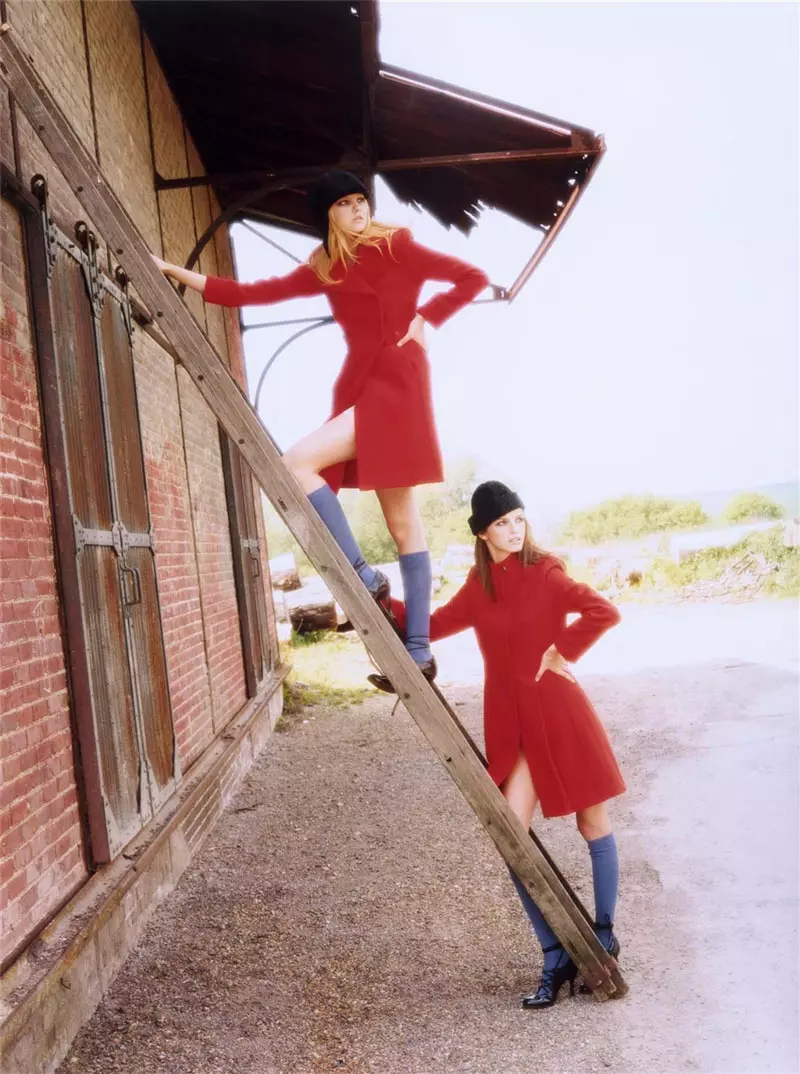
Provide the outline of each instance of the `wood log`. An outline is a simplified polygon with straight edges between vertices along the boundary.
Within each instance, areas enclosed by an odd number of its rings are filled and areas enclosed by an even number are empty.
[[[337,625],[337,617],[335,603],[332,601],[328,603],[304,604],[291,608],[289,613],[291,625],[294,631],[299,634],[303,634],[323,630],[335,630]]]
[[[282,594],[289,621],[296,632],[301,634],[321,630],[336,630],[338,619],[336,603],[326,586],[316,577],[310,580],[298,590]]]

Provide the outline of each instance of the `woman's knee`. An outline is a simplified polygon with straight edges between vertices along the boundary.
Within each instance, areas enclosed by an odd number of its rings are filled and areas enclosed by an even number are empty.
[[[297,477],[306,474],[318,472],[317,471],[313,461],[300,445],[294,445],[285,452],[283,456],[283,461],[286,467]]]
[[[604,804],[576,813],[576,822],[579,832],[587,842],[600,838],[609,833],[610,829],[607,811]]]
[[[389,532],[398,548],[402,550],[423,550],[425,546],[424,528],[413,503],[391,510],[384,509],[384,515]]]
[[[386,517],[387,527],[392,538],[398,547],[402,547],[407,544],[414,534],[414,527],[410,519],[401,515],[393,515]]]

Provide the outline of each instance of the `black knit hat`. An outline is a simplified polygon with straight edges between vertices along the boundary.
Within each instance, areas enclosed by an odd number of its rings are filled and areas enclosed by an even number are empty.
[[[313,225],[321,236],[326,252],[329,253],[328,243],[329,231],[329,208],[340,199],[350,194],[358,193],[369,199],[368,189],[358,177],[349,172],[336,170],[321,174],[308,189],[308,196]]]
[[[478,486],[473,493],[471,501],[472,514],[468,521],[472,533],[476,536],[484,531],[494,522],[506,514],[516,509],[524,509],[524,505],[518,494],[499,481],[488,481]]]

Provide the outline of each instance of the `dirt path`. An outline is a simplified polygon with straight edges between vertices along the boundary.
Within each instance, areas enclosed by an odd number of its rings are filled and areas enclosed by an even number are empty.
[[[744,607],[642,608],[625,615],[627,648],[621,627],[589,655],[581,675],[609,728],[631,790],[613,812],[624,871],[617,919],[630,997],[602,1005],[587,996],[563,1000],[552,1010],[535,1015],[518,1009],[519,996],[538,980],[539,959],[499,857],[407,714],[383,697],[347,711],[314,710],[272,738],[234,804],[166,904],[60,1069],[91,1074],[300,1074],[336,1070],[390,1074],[568,1074],[694,1071],[751,1074],[797,1072],[796,943],[776,940],[794,932],[797,918],[796,617],[790,604],[765,603]],[[444,680],[467,684],[446,688],[469,729],[478,734],[480,713],[475,646],[456,639],[440,647]],[[587,904],[592,900],[588,854],[572,823],[554,820],[538,825],[547,843]]]

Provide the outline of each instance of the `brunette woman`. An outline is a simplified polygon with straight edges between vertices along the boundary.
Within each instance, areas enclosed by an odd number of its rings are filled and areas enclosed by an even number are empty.
[[[560,560],[535,545],[518,495],[498,481],[479,485],[472,498],[471,530],[476,539],[476,562],[463,586],[450,601],[434,612],[430,622],[433,641],[469,628],[475,629],[485,665],[484,724],[488,771],[527,830],[539,804],[545,817],[575,814],[578,829],[588,844],[593,876],[596,934],[603,945],[615,958],[621,950],[613,929],[619,874],[617,847],[608,816],[607,801],[627,790],[605,732],[589,700],[566,665],[579,657],[621,617],[614,606],[587,586],[569,578]],[[518,877],[511,877],[544,953],[544,967],[539,987],[522,1001],[525,1008],[542,1009],[553,1005],[563,984],[569,981],[571,994],[578,971]],[[389,680],[384,676],[370,676],[379,689],[393,691]],[[402,630],[404,605],[392,600],[393,611]],[[577,612],[580,618],[567,625],[568,614]]]

